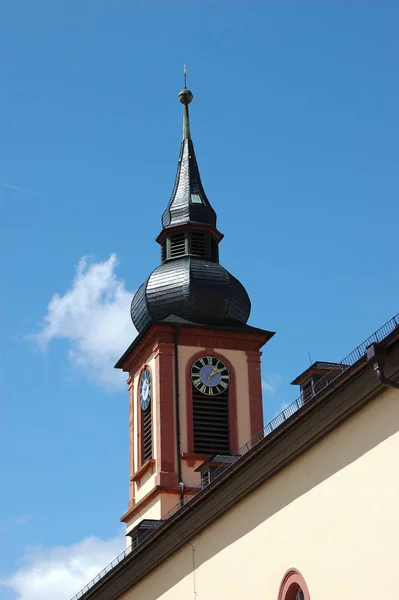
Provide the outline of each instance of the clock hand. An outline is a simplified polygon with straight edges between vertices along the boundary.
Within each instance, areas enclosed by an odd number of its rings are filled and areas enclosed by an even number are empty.
[[[207,380],[210,380],[215,374],[220,373],[220,370],[215,367],[214,368],[213,370],[207,378]]]

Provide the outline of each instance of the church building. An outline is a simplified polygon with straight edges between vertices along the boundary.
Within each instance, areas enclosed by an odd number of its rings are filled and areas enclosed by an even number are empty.
[[[274,332],[248,325],[251,303],[245,287],[219,263],[219,246],[224,236],[217,228],[217,218],[202,184],[190,130],[189,107],[194,95],[185,86],[178,96],[183,108],[183,136],[173,192],[162,218],[162,228],[156,240],[160,247],[160,263],[139,288],[131,303],[131,318],[139,334],[115,365],[127,374],[129,401],[129,493],[126,511],[120,519],[126,524],[126,549],[72,600],[228,600],[250,599],[257,600],[371,600],[397,597],[396,550],[399,531],[399,320],[398,314],[338,363],[317,361],[292,382],[299,387],[299,398],[266,426],[262,409],[261,354]]]

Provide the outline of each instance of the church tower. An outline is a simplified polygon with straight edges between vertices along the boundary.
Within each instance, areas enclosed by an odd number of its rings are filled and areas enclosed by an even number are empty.
[[[219,263],[219,244],[223,237],[217,228],[217,218],[203,188],[190,131],[189,107],[194,95],[185,87],[178,95],[183,107],[183,137],[174,187],[170,201],[162,217],[162,229],[156,240],[161,246],[161,263],[138,289],[131,303],[131,318],[139,333],[137,337],[115,366],[128,374],[129,397],[130,485],[128,509],[121,519],[126,524],[129,543],[141,523],[150,523],[163,518],[174,506],[188,498],[202,480],[198,469],[204,461],[215,455],[231,456],[263,427],[262,397],[260,363],[260,349],[274,333],[246,325],[250,312],[250,300],[242,284]]]

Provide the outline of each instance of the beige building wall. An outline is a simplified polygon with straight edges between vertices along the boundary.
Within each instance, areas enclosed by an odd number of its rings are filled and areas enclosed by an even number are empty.
[[[237,410],[237,421],[238,447],[242,446],[251,438],[250,417],[249,382],[248,365],[246,352],[242,351],[234,350],[215,349],[217,353],[224,355],[232,364],[235,370],[236,378]]]
[[[144,506],[142,511],[135,514],[135,515],[131,521],[127,523],[126,529],[126,533],[130,532],[135,527],[144,519],[152,519],[159,520],[176,506],[179,501],[179,494],[163,494],[157,496],[152,502]],[[130,537],[126,537],[127,547],[131,546],[132,541]]]
[[[187,544],[123,596],[123,600],[176,600],[194,598],[198,600],[277,600],[280,582],[288,568],[295,567],[303,574],[308,586],[311,600],[372,600],[398,597],[397,565],[399,522],[399,391],[389,389],[277,475],[228,512]]]
[[[194,471],[204,462],[203,459],[196,460],[194,461],[190,461],[190,466],[188,465],[186,460],[182,459],[182,478],[186,487],[195,488],[199,486],[201,482],[201,478],[199,473]]]
[[[186,384],[186,368],[192,356],[196,353],[205,350],[205,348],[185,346],[179,346],[179,402],[180,424],[180,439],[181,453],[186,454],[188,450],[187,431],[187,408],[186,401],[187,397]]]

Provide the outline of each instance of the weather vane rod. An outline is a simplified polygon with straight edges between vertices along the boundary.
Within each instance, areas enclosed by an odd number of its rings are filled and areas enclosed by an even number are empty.
[[[189,113],[188,106],[191,102],[193,98],[193,95],[191,91],[187,89],[186,80],[186,73],[187,75],[186,65],[184,65],[184,88],[180,92],[178,97],[180,101],[183,105],[183,139],[190,139],[190,132]]]

